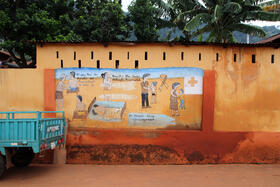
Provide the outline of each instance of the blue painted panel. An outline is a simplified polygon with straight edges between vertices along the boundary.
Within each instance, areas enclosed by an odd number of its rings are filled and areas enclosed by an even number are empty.
[[[37,112],[30,111],[26,112],[0,112],[0,114],[5,114],[7,117],[4,119],[0,119],[0,150],[3,155],[5,155],[4,147],[32,147],[34,152],[36,153],[40,152],[40,144],[50,144],[62,138],[65,139],[64,136],[65,130],[64,130],[66,123],[65,124],[64,112],[60,111],[47,111],[43,112],[35,111]],[[62,117],[58,118],[42,118],[42,113],[62,113]],[[36,118],[32,118],[18,119],[15,118],[15,114],[36,114]],[[46,129],[50,129],[50,131],[44,130]]]
[[[68,80],[70,76],[70,72],[74,71],[75,73],[75,77],[78,78],[100,78],[102,73],[103,73],[107,72],[111,74],[114,79],[114,77],[119,78],[142,78],[143,75],[147,73],[150,74],[149,78],[160,78],[160,75],[163,74],[167,75],[168,78],[180,78],[188,76],[204,76],[204,72],[201,68],[185,67],[172,67],[168,68],[155,68],[133,69],[112,69],[108,68],[104,69],[90,68],[70,68],[56,69],[56,71],[55,75],[56,79],[59,79],[65,75]]]
[[[162,114],[158,114],[140,113],[129,113],[128,116],[128,125],[131,126],[157,127],[165,127],[168,125],[174,125],[176,124],[175,119],[166,115]]]

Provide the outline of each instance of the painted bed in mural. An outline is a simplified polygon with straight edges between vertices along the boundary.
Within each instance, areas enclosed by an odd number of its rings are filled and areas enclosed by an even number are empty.
[[[55,77],[57,82],[56,93],[56,100],[57,110],[64,110],[69,120],[69,126],[74,127],[105,128],[127,128],[150,129],[174,129],[178,130],[197,129],[201,129],[202,107],[203,83],[203,77],[204,73],[202,69],[198,68],[176,67],[170,68],[127,69],[107,69],[85,68],[69,68],[57,69]]]

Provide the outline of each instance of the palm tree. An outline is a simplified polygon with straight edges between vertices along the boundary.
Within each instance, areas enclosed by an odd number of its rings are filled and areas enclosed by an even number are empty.
[[[183,30],[188,21],[190,21],[196,14],[200,12],[200,4],[195,0],[166,0],[168,1],[162,0],[154,0],[157,7],[158,8],[162,11],[161,16],[162,14],[162,21],[165,21],[165,26],[169,28],[168,39],[169,41],[171,38],[171,34],[175,32],[179,29],[183,32],[183,36],[172,39],[175,40],[189,41],[190,39],[190,34],[187,30]],[[183,14],[184,12],[188,12],[190,11],[193,10],[191,13],[187,14]]]
[[[196,12],[197,14],[189,21],[185,24],[184,31],[191,32],[191,37],[195,37],[204,33],[210,33],[206,41],[211,42],[223,42],[221,43],[235,42],[233,34],[234,31],[237,31],[255,36],[264,37],[266,33],[259,27],[245,24],[246,21],[260,20],[267,21],[280,21],[280,14],[277,14],[263,11],[257,4],[257,0],[203,0],[203,3],[200,3],[200,10],[195,10],[187,11],[182,13],[176,18],[178,19],[183,16],[192,15]]]

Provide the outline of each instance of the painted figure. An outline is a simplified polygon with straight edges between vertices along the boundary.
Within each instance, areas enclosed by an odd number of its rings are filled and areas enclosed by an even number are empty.
[[[104,117],[105,112],[105,108],[104,105],[102,105],[94,104],[92,108],[92,111],[93,115],[97,115],[103,117]]]
[[[73,119],[86,119],[87,117],[87,113],[85,104],[82,102],[83,100],[81,95],[77,95],[76,100],[76,107],[73,114]]]
[[[182,89],[180,89],[180,94],[179,98],[180,102],[180,109],[185,110],[184,96],[184,90]]]
[[[76,100],[76,107],[75,111],[84,111],[85,109],[85,105],[82,101],[82,96],[81,95],[77,95]]]
[[[152,84],[150,88],[152,93],[152,102],[150,103],[155,104],[156,104],[156,100],[157,90],[157,82],[152,82]]]
[[[56,87],[56,104],[57,110],[63,110],[63,90],[65,89],[65,85],[64,83],[65,79],[65,75],[63,75],[59,80],[59,81]]]
[[[78,92],[79,88],[78,90],[78,81],[75,77],[75,72],[71,71],[73,72],[70,72],[70,78],[68,84],[69,85],[68,90],[67,92],[69,93]]]
[[[150,75],[151,74],[145,73],[147,74],[144,74],[142,78],[143,78],[143,81],[141,83],[141,94],[142,104],[142,108],[150,108],[149,104],[148,95],[149,88],[149,84],[147,80]]]
[[[106,72],[104,73],[102,73],[101,76],[103,79],[103,85],[105,90],[111,90],[112,88],[112,77],[110,73]]]
[[[171,94],[170,97],[170,107],[172,115],[173,117],[176,113],[177,116],[179,116],[178,109],[178,103],[177,99],[180,94],[180,93],[177,92],[177,89],[180,85],[180,83],[176,82],[175,81],[172,85],[172,89],[170,93]]]

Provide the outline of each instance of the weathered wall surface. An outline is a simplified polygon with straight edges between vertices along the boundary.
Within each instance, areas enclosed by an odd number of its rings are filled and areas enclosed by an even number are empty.
[[[215,119],[214,130],[221,131],[262,131],[279,132],[280,128],[280,87],[278,79],[278,76],[280,72],[280,60],[279,49],[267,48],[257,48],[253,49],[249,48],[244,48],[235,54],[242,55],[241,59],[237,56],[237,62],[233,63],[231,51],[225,50],[223,53],[222,63],[215,63],[214,68],[217,73],[216,86]],[[256,63],[252,63],[251,56],[252,54],[256,54]],[[275,63],[271,64],[271,57],[274,53]],[[232,51],[236,51],[239,49],[234,49]]]
[[[111,130],[107,131],[101,130],[90,131],[83,129],[79,129],[79,131],[75,130],[69,132],[68,141],[72,143],[67,144],[67,163],[76,164],[166,164],[188,164],[229,163],[280,163],[279,137],[279,133],[260,133],[244,132],[240,133],[234,132],[215,132],[211,133],[197,132],[151,132],[135,131],[133,132],[125,130]],[[89,142],[93,142],[91,145]]]
[[[38,63],[39,70],[47,68],[52,69],[60,68],[62,59],[64,67],[78,67],[78,61],[81,60],[81,67],[97,67],[97,60],[100,64],[100,68],[115,68],[115,61],[119,60],[119,68],[135,68],[135,60],[138,60],[139,68],[176,67],[197,67],[206,70],[216,70],[215,113],[214,130],[221,131],[266,131],[271,132],[280,131],[280,86],[277,80],[280,72],[280,49],[269,47],[235,47],[205,46],[193,46],[158,44],[122,44],[116,45],[110,44],[106,47],[102,44],[47,44],[37,48],[39,65]],[[252,54],[256,55],[256,63],[252,63]],[[109,52],[112,52],[112,60],[109,60]],[[271,63],[272,54],[274,57],[274,64]],[[163,53],[165,52],[166,59],[163,61]],[[74,60],[74,52],[76,52],[76,60]],[[147,52],[147,60],[145,60],[145,52]],[[236,62],[234,62],[234,54],[236,54]],[[93,59],[91,59],[91,52],[93,52]],[[199,53],[202,57],[199,61]],[[57,59],[56,52],[59,53]],[[182,61],[182,51],[184,56]],[[218,62],[216,55],[218,52]]]
[[[120,163],[153,164],[212,163],[279,163],[280,155],[279,145],[280,135],[280,85],[278,79],[280,68],[280,49],[269,47],[235,47],[231,46],[225,47],[211,45],[207,46],[192,46],[160,44],[110,44],[106,47],[102,44],[46,44],[37,47],[38,66],[36,70],[0,70],[0,92],[3,100],[0,104],[0,110],[55,110],[55,95],[56,83],[54,78],[55,70],[61,67],[61,60],[63,60],[63,67],[78,67],[80,62],[81,67],[97,68],[98,60],[100,68],[115,68],[117,59],[119,63],[119,68],[135,68],[135,61],[138,60],[138,68],[179,67],[198,67],[209,73],[204,83],[202,121],[202,131],[185,130],[181,131],[171,130],[156,131],[152,130],[136,130],[111,128],[105,129],[71,128],[67,140],[67,163],[74,163],[115,164]],[[109,60],[109,52],[112,52],[112,60]],[[252,55],[255,55],[255,63],[252,63]],[[145,52],[147,52],[147,60],[145,60]],[[274,55],[274,63],[272,63],[272,55]],[[165,51],[165,60],[162,58]]]
[[[203,110],[202,131],[160,131],[134,130],[122,129],[124,130],[114,129],[109,130],[101,129],[94,130],[88,129],[70,129],[67,140],[67,163],[104,164],[192,164],[223,163],[280,163],[280,152],[279,147],[280,133],[270,132],[221,132],[213,130],[215,77],[213,71],[206,71],[204,82],[204,101]]]

